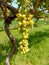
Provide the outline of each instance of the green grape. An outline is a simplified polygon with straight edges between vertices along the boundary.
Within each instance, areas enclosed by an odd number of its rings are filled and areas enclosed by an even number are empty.
[[[18,25],[21,26],[22,24],[20,21]]]
[[[29,28],[33,26],[34,22],[32,20],[33,15],[31,15],[30,13],[28,14],[27,9],[24,10],[24,12],[20,12],[16,15],[18,18],[19,21],[18,21],[18,29],[19,31],[22,34],[22,40],[19,42],[19,48],[18,49],[20,50],[21,54],[25,54],[27,52],[31,49],[28,48],[28,45],[29,43],[28,43],[29,33],[28,32],[29,32]],[[25,12],[25,13],[24,12]]]

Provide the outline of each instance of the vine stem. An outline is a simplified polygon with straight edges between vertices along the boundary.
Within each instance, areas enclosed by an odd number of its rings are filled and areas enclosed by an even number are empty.
[[[10,32],[9,27],[9,23],[5,23],[5,30],[11,42],[12,42],[13,48],[11,52],[7,57],[5,63],[5,65],[10,65],[10,61],[9,63],[11,57],[13,56],[17,49],[16,41]]]

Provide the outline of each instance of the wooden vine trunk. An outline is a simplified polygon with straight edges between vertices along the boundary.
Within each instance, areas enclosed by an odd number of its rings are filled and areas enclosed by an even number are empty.
[[[9,23],[6,23],[6,21],[7,21],[9,20],[5,20],[5,26],[5,30],[9,38],[12,43],[13,47],[12,51],[8,56],[6,60],[5,65],[10,65],[9,61],[10,59],[16,51],[17,49],[17,47],[16,42],[14,38],[11,34],[9,28]]]
[[[9,63],[11,57],[13,56],[17,49],[16,41],[10,32],[9,27],[9,26],[12,21],[12,19],[13,21],[15,17],[16,18],[15,14],[10,15],[12,16],[8,16],[6,15],[7,11],[7,8],[11,10],[13,12],[11,13],[18,12],[16,9],[11,6],[7,4],[7,0],[0,0],[0,8],[2,9],[4,17],[4,19],[5,27],[4,25],[5,31],[6,33],[12,43],[13,47],[12,51],[11,52],[7,57],[5,63],[5,65],[10,65],[10,61]]]

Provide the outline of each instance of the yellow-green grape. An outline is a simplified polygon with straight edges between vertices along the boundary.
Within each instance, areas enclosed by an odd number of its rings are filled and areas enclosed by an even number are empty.
[[[26,32],[30,32],[29,31],[26,27]]]
[[[30,51],[29,47],[26,51],[26,52]]]
[[[22,41],[20,41],[19,44],[22,44]]]
[[[24,46],[28,46],[28,41],[23,39],[22,42],[22,43]]]
[[[24,18],[25,20],[26,16],[25,13],[24,15],[23,13],[22,18]]]
[[[23,50],[23,52],[24,54],[30,50],[28,47],[24,47]]]
[[[23,54],[23,51],[21,51],[21,54]]]
[[[32,17],[35,16],[30,14],[29,16],[32,20]]]
[[[22,36],[23,36],[24,39],[28,38],[28,33],[23,32]]]
[[[29,25],[29,21],[27,21],[27,27]]]
[[[25,32],[23,32],[22,34],[24,37],[25,33]]]
[[[26,14],[22,13],[23,14],[19,13],[16,15],[18,17],[19,23],[18,22],[19,29],[18,27],[19,31],[19,33],[20,31],[22,35],[22,39],[19,43],[20,47],[18,48],[21,52],[21,54],[24,54],[30,50],[28,47],[28,40],[27,40],[29,36],[28,31],[29,31],[29,27],[33,27],[32,26],[34,23],[32,20],[33,15],[27,13],[27,9],[25,9],[25,13]]]
[[[23,39],[22,42],[28,42],[28,40],[27,39]]]
[[[22,30],[25,31],[27,29],[24,27],[22,27]]]
[[[21,47],[17,48],[21,50],[21,54],[24,54],[29,51],[28,44],[28,40],[24,39],[22,41],[21,40],[19,44],[21,45],[19,46]]]
[[[18,43],[21,45],[25,45],[24,46],[28,45],[28,41],[24,39]]]
[[[26,27],[26,20],[23,20],[22,23],[23,26]]]
[[[24,19],[27,20],[26,16]]]
[[[24,49],[23,50],[23,54],[25,54],[26,53]]]
[[[29,14],[28,20],[31,20],[33,16],[34,15]]]
[[[28,38],[28,36],[24,35],[23,37],[24,39]]]
[[[24,39],[28,38],[28,35],[24,35],[23,37]]]
[[[20,49],[23,49],[23,47],[24,46],[20,45]]]
[[[26,20],[23,20],[22,23],[24,26],[26,24]]]
[[[20,26],[23,24],[20,22],[17,24]]]
[[[24,47],[22,50],[23,54],[24,54],[30,50],[28,47]]]
[[[29,26],[31,26],[32,27],[34,23],[31,19],[29,22]]]
[[[28,16],[28,20],[31,20],[30,16],[29,18]]]
[[[19,18],[23,16],[21,15],[23,14],[19,13],[15,15]]]
[[[20,16],[18,17],[22,17],[22,14],[21,13],[17,14]]]
[[[28,43],[24,43],[24,46],[27,47],[28,45]]]
[[[26,12],[24,13],[27,13],[27,9],[23,10]]]

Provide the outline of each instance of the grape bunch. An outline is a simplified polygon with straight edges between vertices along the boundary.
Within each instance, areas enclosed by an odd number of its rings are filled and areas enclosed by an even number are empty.
[[[28,47],[28,41],[29,33],[28,35],[29,29],[29,28],[33,26],[34,23],[32,19],[33,15],[29,14],[19,13],[16,15],[18,18],[18,23],[19,21],[18,25],[18,29],[19,31],[22,35],[22,39],[19,43],[20,47],[18,49],[22,52],[20,53],[24,53],[24,54],[30,50]]]

